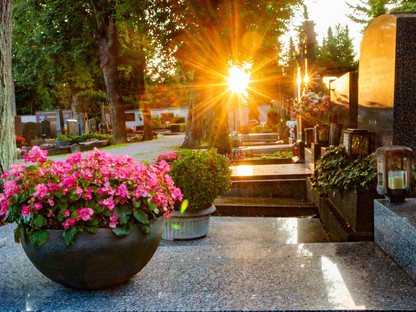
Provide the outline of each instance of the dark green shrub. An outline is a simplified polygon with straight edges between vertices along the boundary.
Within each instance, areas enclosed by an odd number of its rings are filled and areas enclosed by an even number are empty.
[[[376,185],[376,176],[377,172],[376,165],[376,158],[374,153],[367,156],[359,156],[358,158],[349,156],[342,145],[338,146],[333,146],[317,161],[314,173],[314,177],[311,178],[312,186],[320,191],[320,192],[327,193],[331,190],[337,189],[340,190],[375,189]]]
[[[228,154],[228,155],[232,153],[232,143],[227,125],[222,125],[215,133],[211,135],[209,145],[210,148],[216,148],[218,152],[219,153],[224,155]]]
[[[76,143],[85,142],[88,140],[98,139],[99,140],[111,140],[112,136],[111,134],[104,134],[90,133],[86,133],[82,135],[72,136],[67,136],[67,139],[71,141],[71,143]]]
[[[174,123],[176,124],[171,124],[169,128],[170,128],[171,132],[185,132],[186,130],[186,123]]]
[[[231,171],[228,162],[228,158],[218,153],[214,148],[208,151],[187,151],[183,153],[181,158],[176,160],[172,165],[172,169],[169,173],[175,183],[175,186],[180,188],[183,195],[183,200],[188,200],[188,207],[186,211],[193,212],[209,207],[219,195],[229,191],[231,188]]]
[[[271,108],[267,113],[267,123],[268,127],[275,130],[276,126],[280,121],[280,116],[278,112],[273,108]]]
[[[185,117],[181,116],[177,116],[179,117],[175,117],[172,119],[172,123],[178,123],[178,124],[182,123],[186,123]]]

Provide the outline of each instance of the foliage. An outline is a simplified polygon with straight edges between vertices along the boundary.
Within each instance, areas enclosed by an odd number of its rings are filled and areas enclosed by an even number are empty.
[[[75,135],[77,136],[68,135],[67,138],[69,140],[73,143],[85,142],[88,140],[96,139],[99,140],[111,140],[111,134],[107,134],[89,133],[85,133],[82,135]]]
[[[317,162],[313,177],[311,178],[312,186],[325,194],[334,189],[343,190],[355,190],[376,188],[376,158],[374,153],[367,156],[360,156],[356,158],[348,155],[342,145],[338,146],[332,146]]]
[[[211,148],[216,148],[218,152],[219,153],[224,155],[226,154],[230,154],[232,151],[232,142],[230,137],[229,134],[228,126],[227,125],[223,123],[223,124],[219,125],[215,133],[213,133],[210,139],[209,146]]]
[[[101,115],[101,106],[108,106],[108,98],[105,92],[101,90],[97,91],[92,89],[87,90],[78,92],[75,97],[76,101],[75,110],[80,113],[87,114],[89,118],[96,117]]]
[[[172,133],[173,132],[184,132],[186,129],[186,123],[174,123],[169,126],[169,127]]]
[[[193,212],[207,208],[213,203],[217,196],[230,190],[231,186],[231,172],[228,163],[228,158],[218,153],[215,149],[205,151],[193,151],[189,150],[179,158],[172,164],[172,168],[169,174],[175,183],[175,186],[180,188],[183,195],[183,200],[188,200],[188,206],[187,211]]]
[[[267,111],[267,124],[269,128],[273,129],[273,128],[275,129],[277,124],[280,122],[280,116],[278,112],[273,108],[272,108]]]
[[[61,141],[70,140],[68,136],[66,135],[59,135],[56,139],[56,141]]]
[[[21,229],[27,231],[33,244],[37,246],[43,245],[48,239],[48,230],[63,230],[63,237],[67,246],[74,243],[78,234],[83,231],[94,233],[101,227],[110,227],[114,234],[120,237],[127,236],[130,232],[133,224],[138,224],[144,233],[150,233],[149,221],[162,215],[169,218],[175,201],[182,198],[180,190],[174,187],[173,181],[167,173],[170,168],[166,162],[146,166],[128,157],[116,156],[96,150],[89,154],[76,153],[69,156],[65,162],[47,160],[47,151],[43,151],[36,145],[24,158],[26,163],[35,161],[36,165],[27,166],[20,164],[11,164],[9,172],[4,173],[2,177],[12,177],[16,179],[6,181],[4,187],[4,193],[0,193],[0,217],[6,217],[6,221],[10,223],[14,222],[18,225],[15,231],[15,238],[18,243]]]
[[[269,133],[273,132],[272,126],[271,128],[269,125],[270,124],[260,124],[251,128],[251,132],[254,133]]]
[[[358,70],[358,63],[355,59],[355,53],[353,47],[352,40],[349,36],[348,24],[343,28],[339,23],[335,27],[335,34],[333,34],[331,26],[328,29],[328,34],[326,38],[324,38],[322,46],[318,47],[316,55],[316,67],[319,68],[319,72],[324,76],[340,76],[348,72]]]
[[[395,11],[402,12],[412,12],[416,11],[416,2],[413,0],[368,0],[366,1],[360,0],[360,4],[354,6],[347,3],[354,11],[354,13],[347,16],[354,22],[364,25],[363,32],[373,20],[373,19],[390,11],[395,12]]]

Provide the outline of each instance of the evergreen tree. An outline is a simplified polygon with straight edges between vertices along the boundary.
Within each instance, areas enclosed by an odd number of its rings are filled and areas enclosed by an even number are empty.
[[[339,23],[335,28],[335,35],[330,26],[328,29],[327,37],[323,39],[323,45],[317,49],[317,59],[316,66],[322,76],[340,76],[350,71],[356,71],[358,67],[358,64],[355,60],[355,53],[353,47],[352,40],[349,36],[348,26],[342,27]]]

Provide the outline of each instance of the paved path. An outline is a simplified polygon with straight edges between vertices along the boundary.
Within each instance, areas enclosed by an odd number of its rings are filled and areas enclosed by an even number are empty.
[[[176,135],[163,135],[159,138],[151,141],[146,141],[134,143],[131,143],[126,146],[105,149],[104,151],[117,155],[127,155],[134,158],[138,161],[145,162],[151,162],[155,161],[158,155],[165,153],[169,151],[177,150],[182,144],[184,140],[184,134],[180,134]],[[66,160],[67,156],[61,156],[56,156],[47,157],[54,160]]]
[[[210,230],[206,238],[190,241],[163,241],[147,266],[126,284],[99,291],[78,291],[59,285],[45,277],[30,263],[21,246],[15,243],[13,237],[14,224],[0,227],[0,311],[179,311],[304,310],[393,310],[398,309],[415,311],[416,307],[416,284],[374,242],[336,243],[328,242],[318,219],[304,218],[258,218],[236,217],[211,217]]]

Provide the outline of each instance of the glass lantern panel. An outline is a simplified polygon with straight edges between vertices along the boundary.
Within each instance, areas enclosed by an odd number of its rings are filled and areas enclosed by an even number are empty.
[[[353,155],[354,154],[366,154],[369,149],[369,143],[368,136],[358,135],[352,135],[352,139],[351,146]]]
[[[380,187],[384,187],[383,182],[384,182],[383,171],[383,159],[379,158],[377,160],[377,171],[378,185],[379,183]]]
[[[403,158],[395,156],[397,157],[392,157],[387,159],[388,171],[388,187],[391,189],[403,189],[407,187],[407,173],[405,165],[406,163],[406,158]]]

